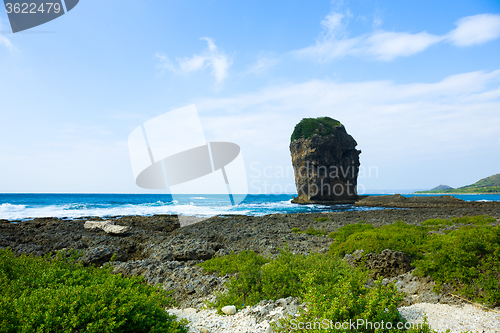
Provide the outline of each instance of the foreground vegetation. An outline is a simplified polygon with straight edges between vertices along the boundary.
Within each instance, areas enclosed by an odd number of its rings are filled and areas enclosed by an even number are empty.
[[[437,282],[436,291],[439,291],[443,283],[448,283],[454,285],[462,296],[487,305],[500,305],[500,226],[494,227],[488,225],[497,220],[488,216],[481,216],[453,218],[449,220],[443,219],[432,219],[422,222],[421,226],[409,225],[399,221],[393,224],[375,228],[371,225],[364,223],[346,225],[328,236],[336,240],[330,247],[330,251],[333,255],[342,256],[347,253],[351,253],[358,249],[363,249],[365,254],[370,253],[379,253],[387,248],[397,251],[405,252],[412,260],[412,265],[417,268],[415,274],[423,276],[429,276]],[[456,230],[448,230],[448,227],[455,225]]]
[[[51,258],[50,254],[43,257],[23,256],[15,257],[11,250],[0,250],[0,332],[176,332],[183,333],[188,331],[185,321],[178,322],[163,309],[172,302],[163,290],[145,284],[141,277],[125,277],[111,274],[111,268],[84,267],[80,264],[74,263],[79,254],[66,255],[60,252],[55,258]]]
[[[476,216],[450,219],[434,219],[425,221],[419,225],[409,225],[400,221],[378,228],[364,222],[348,225],[329,235],[335,242],[331,245],[329,253],[304,255],[292,253],[285,248],[277,258],[271,260],[251,251],[245,251],[211,259],[199,264],[207,272],[217,272],[221,275],[231,274],[227,292],[218,294],[216,302],[209,304],[220,310],[223,306],[231,304],[240,309],[245,306],[257,304],[261,300],[277,299],[291,296],[299,298],[308,304],[307,311],[302,311],[295,323],[295,328],[303,324],[325,320],[336,322],[360,319],[371,322],[390,322],[394,328],[397,323],[406,321],[398,314],[397,306],[404,296],[398,292],[393,284],[383,285],[379,279],[372,288],[364,285],[372,275],[362,267],[354,268],[341,259],[347,253],[351,253],[358,249],[363,249],[365,253],[379,253],[387,248],[404,252],[410,257],[418,275],[428,275],[437,282],[436,292],[445,283],[453,284],[461,295],[488,305],[500,305],[500,227],[488,225],[496,220],[488,216]],[[281,320],[279,331],[290,331],[290,320]],[[362,332],[395,332],[400,330],[363,329]],[[412,332],[430,332],[427,325],[421,328],[408,330]],[[309,329],[308,332],[326,331]],[[330,327],[329,331],[334,332],[338,330]],[[452,226],[456,230],[447,230]]]

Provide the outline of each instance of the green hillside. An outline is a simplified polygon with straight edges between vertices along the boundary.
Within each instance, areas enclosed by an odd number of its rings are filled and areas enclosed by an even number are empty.
[[[419,191],[414,193],[500,193],[500,173],[492,176],[484,178],[480,180],[473,184],[454,189],[438,189],[427,191]]]

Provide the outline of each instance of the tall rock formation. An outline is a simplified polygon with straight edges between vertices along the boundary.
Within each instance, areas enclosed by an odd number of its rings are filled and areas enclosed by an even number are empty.
[[[329,204],[352,203],[358,199],[356,188],[357,184],[357,178],[360,164],[359,159],[360,150],[356,150],[357,142],[346,131],[343,125],[338,121],[328,117],[319,118],[304,118],[295,127],[291,140],[290,148],[298,196],[293,198],[292,203],[303,204]]]

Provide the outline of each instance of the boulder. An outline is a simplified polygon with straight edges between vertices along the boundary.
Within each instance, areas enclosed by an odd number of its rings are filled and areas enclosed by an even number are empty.
[[[127,226],[123,226],[108,224],[107,224],[101,229],[104,231],[109,234],[122,234],[127,233],[130,229],[131,228]]]
[[[358,198],[356,187],[359,168],[360,164],[359,159],[360,150],[356,150],[357,143],[340,122],[328,117],[314,119],[306,118],[296,125],[291,140],[290,149],[298,196],[292,200],[293,203],[304,204],[327,204],[354,203]]]
[[[229,305],[224,307],[220,310],[227,315],[232,315],[236,313],[236,307],[233,305]]]
[[[86,221],[84,224],[84,228],[92,230],[93,229],[103,229],[103,227],[109,224],[114,224],[114,222],[112,221]]]

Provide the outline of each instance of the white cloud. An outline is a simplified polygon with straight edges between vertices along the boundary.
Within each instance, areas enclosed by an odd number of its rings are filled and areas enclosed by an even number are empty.
[[[9,39],[7,37],[3,36],[0,33],[0,46],[2,46],[6,47],[9,51],[13,51],[15,49],[13,45]],[[0,20],[0,30],[4,30],[5,28],[5,27],[2,22],[1,17]]]
[[[249,65],[247,70],[244,73],[244,75],[253,74],[257,75],[261,75],[267,72],[273,67],[277,65],[280,61],[280,59],[276,57],[262,55],[258,57],[257,61]]]
[[[426,83],[397,84],[391,81],[337,82],[329,80],[312,80],[301,83],[267,87],[259,91],[225,98],[213,98],[196,101],[208,139],[234,142],[240,145],[248,167],[256,162],[266,165],[287,167],[290,163],[289,139],[295,125],[304,117],[328,116],[340,120],[357,141],[362,152],[362,164],[366,166],[379,166],[382,173],[394,173],[394,177],[400,177],[398,181],[390,175],[367,183],[372,188],[388,188],[418,182],[404,179],[409,171],[403,169],[407,164],[417,169],[433,171],[431,165],[460,157],[465,160],[474,158],[478,151],[491,149],[500,135],[500,69],[492,72],[479,71],[449,76],[438,82]],[[471,166],[465,164],[453,167],[462,171]],[[275,182],[293,183],[293,174],[289,178]],[[439,175],[435,174],[432,181],[439,182]],[[434,159],[439,162],[427,164]]]
[[[218,84],[226,79],[228,75],[228,70],[232,63],[232,60],[223,52],[219,51],[214,42],[214,40],[208,37],[204,37],[200,39],[207,41],[207,49],[200,54],[194,55],[192,57],[176,58],[177,66],[165,55],[159,52],[155,55],[159,62],[158,68],[177,73],[184,73],[184,74],[200,70],[209,66],[212,70],[212,74]]]
[[[457,28],[450,32],[448,36],[454,44],[461,47],[481,44],[500,37],[500,15],[488,14],[480,14],[463,18],[457,21]]]
[[[364,39],[359,48],[359,52],[362,54],[374,55],[380,60],[388,61],[400,56],[409,56],[423,51],[432,45],[437,43],[444,38],[424,32],[414,34],[401,32],[388,32],[382,31],[380,32],[376,32]]]
[[[324,20],[321,21],[321,25],[323,26],[326,31],[326,37],[329,38],[334,38],[342,32],[344,32],[344,25],[342,24],[342,20],[345,16],[344,14],[332,12],[326,16]]]
[[[332,11],[321,23],[323,27],[322,37],[314,45],[291,52],[298,57],[313,59],[320,62],[329,62],[347,56],[354,56],[365,57],[383,61],[389,61],[401,56],[410,56],[422,52],[431,46],[445,40],[449,40],[457,46],[469,46],[486,42],[500,37],[500,15],[484,14],[462,18],[457,23],[457,28],[446,35],[441,36],[428,33],[424,31],[418,33],[402,32],[394,32],[377,29],[365,34],[353,37],[347,37],[346,26],[342,21],[346,16]],[[373,26],[378,28],[381,22],[377,19]]]

